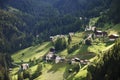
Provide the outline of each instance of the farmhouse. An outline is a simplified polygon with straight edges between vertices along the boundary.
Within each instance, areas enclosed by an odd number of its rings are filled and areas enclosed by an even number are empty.
[[[62,58],[59,56],[57,56],[55,60],[55,63],[57,63],[61,62]]]
[[[118,37],[119,39],[119,35],[115,34],[111,34],[110,36],[109,34],[109,41],[115,41]]]
[[[22,69],[20,70],[25,70],[29,68],[29,64],[27,63],[23,63],[24,64],[21,64],[20,68]]]
[[[86,26],[85,31],[95,31],[96,29],[96,27],[95,26],[91,27],[93,26]]]
[[[46,56],[46,61],[51,61],[55,59],[56,58],[56,54],[55,56],[54,52],[49,52]]]
[[[98,37],[102,37],[103,36],[103,32],[99,30],[98,29],[95,33],[95,36]]]
[[[96,37],[103,37],[108,35],[107,32],[98,30],[96,30],[94,34]]]
[[[69,35],[72,36],[74,35],[74,32],[70,32]]]
[[[73,64],[81,61],[80,60],[80,59],[76,57],[72,59],[71,60],[71,64]]]
[[[54,36],[50,36],[50,40],[54,40]]]

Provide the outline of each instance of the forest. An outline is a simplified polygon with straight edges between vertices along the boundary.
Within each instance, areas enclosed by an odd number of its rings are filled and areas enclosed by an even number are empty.
[[[70,32],[82,31],[84,28],[86,24],[87,26],[90,19],[90,18],[100,16],[100,12],[103,12],[107,10],[113,3],[111,5],[111,0],[106,0],[102,1],[96,0],[75,0],[77,1],[69,0],[71,1],[65,0],[67,1],[61,0],[37,0],[15,0],[17,1],[9,0],[1,0],[0,4],[1,9],[0,11],[1,15],[0,20],[1,30],[0,28],[1,35],[0,37],[2,37],[0,44],[1,49],[0,51],[5,52],[14,52],[20,49],[22,49],[31,45],[37,44],[49,40],[49,36],[53,36],[59,34],[66,34]],[[7,18],[7,22],[3,25],[3,21],[6,21]],[[7,39],[9,38],[9,34],[11,38],[12,36],[12,40]],[[81,20],[80,21],[80,16],[83,19]],[[3,28],[6,26],[5,31]],[[11,30],[9,30],[10,26],[11,28]],[[13,41],[15,43],[12,45]],[[110,15],[111,15],[112,18],[112,12]],[[8,46],[4,45],[7,44],[8,44]],[[118,6],[114,6],[112,7],[116,7]],[[13,28],[14,30],[13,32],[12,30]]]

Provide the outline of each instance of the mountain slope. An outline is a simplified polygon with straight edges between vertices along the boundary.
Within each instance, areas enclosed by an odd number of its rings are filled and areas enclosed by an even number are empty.
[[[76,79],[80,80],[78,79],[82,80],[86,79],[87,73],[87,69],[88,65],[82,64],[82,66],[78,73],[69,73],[68,70],[75,67],[75,65],[70,65],[68,62],[58,63],[57,64],[53,62],[47,62],[47,63],[41,60],[46,54],[48,54],[50,48],[51,48],[54,46],[50,43],[52,42],[44,42],[46,43],[35,45],[37,46],[32,46],[23,50],[21,50],[13,54],[12,57],[14,61],[14,63],[19,64],[17,65],[24,63],[22,62],[27,63],[31,64],[30,65],[31,75],[32,76],[37,69],[38,64],[42,64],[43,68],[42,66],[42,74],[35,78],[35,80],[37,80],[42,79],[42,80],[46,79],[53,80],[57,80],[58,76],[59,78],[59,80],[64,78],[68,80],[72,80]],[[72,36],[72,39],[71,46],[75,46],[73,45],[78,44],[80,45],[80,47],[75,50],[71,53],[68,53],[67,48],[61,51],[57,51],[56,54],[57,55],[62,56],[60,57],[65,57],[67,59],[71,59],[75,57],[77,57],[81,59],[82,60],[86,60],[86,59],[90,61],[92,61],[98,57],[94,55],[98,55],[100,51],[106,50],[107,49],[111,47],[109,46],[112,46],[110,42],[110,44],[108,43],[99,42],[98,44],[93,44],[90,46],[83,44],[79,44],[82,40],[83,40],[84,36],[88,34],[87,32],[78,32],[80,33],[76,33],[74,34],[76,35]],[[15,69],[14,67],[12,72],[15,76],[16,75],[18,74],[14,74],[20,69],[17,66]],[[47,75],[52,75],[50,76]],[[67,39],[67,36],[66,37]]]
[[[19,47],[15,47],[17,46],[21,43],[13,44],[20,40],[22,39],[23,34],[21,30],[19,30],[25,26],[22,27],[21,25],[24,23],[14,15],[6,11],[0,10],[0,52],[10,52],[12,48],[13,49],[17,50],[15,49]]]
[[[90,17],[99,16],[99,13],[109,8],[109,6],[111,2],[111,0],[106,0],[102,1],[96,0],[74,0],[76,1],[70,0],[4,0],[6,1],[1,0],[1,5],[0,6],[2,10],[14,15],[21,21],[23,21],[19,24],[20,23],[16,23],[17,27],[20,32],[24,33],[24,39],[19,42],[20,41],[16,41],[23,45],[21,47],[14,50],[9,49],[7,52],[10,50],[13,51],[32,45],[36,44],[49,40],[49,36],[59,34],[67,34],[68,32],[72,32],[81,31],[85,28],[83,27],[88,24],[89,20]],[[19,45],[15,42],[15,47]],[[83,20],[78,19],[82,16]],[[12,27],[14,27],[13,24]],[[13,22],[14,23],[15,25],[15,22]],[[10,47],[6,48],[7,49]]]
[[[120,50],[119,52],[120,46],[119,47],[120,43],[120,40],[118,40],[113,47],[109,50],[100,58],[99,62],[94,65],[96,66],[93,66],[93,65],[88,68],[88,69],[90,72],[89,78],[91,75],[91,80],[102,80],[100,79],[104,80],[102,79],[107,80],[111,80],[109,79],[115,80],[119,80],[120,78],[119,76],[120,70],[119,66],[120,68],[119,60],[120,62]]]

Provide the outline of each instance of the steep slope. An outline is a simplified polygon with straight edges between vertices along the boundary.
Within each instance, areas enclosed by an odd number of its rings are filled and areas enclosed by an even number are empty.
[[[88,71],[89,69],[89,73],[90,72],[88,76],[89,76],[89,80],[111,80],[109,79],[114,80],[119,80],[120,78],[119,76],[120,72],[120,67],[119,69],[120,65],[119,63],[120,59],[120,40],[118,40],[113,47],[109,50],[102,56],[101,56],[99,61],[95,65],[89,66]]]
[[[111,0],[106,0],[102,1],[96,0],[75,0],[77,1],[69,0],[60,0],[54,5],[57,7],[60,12],[60,13],[64,14],[68,13],[66,14],[70,14],[78,16],[78,17],[81,16],[91,17],[94,16],[94,17],[99,15],[99,12],[101,12],[108,8],[111,2]]]
[[[0,52],[0,80],[10,80],[9,77],[9,71],[8,73],[9,67],[11,67],[12,66],[11,61],[12,61],[11,57],[5,54],[1,54]]]
[[[53,47],[53,44],[50,42],[44,42],[44,43],[34,46],[29,47],[23,50],[21,50],[13,54],[12,57],[14,61],[17,65],[19,65],[23,63],[28,63],[30,64],[30,68],[28,70],[32,72],[30,72],[31,74],[29,75],[33,76],[37,70],[37,68],[38,64],[42,64],[42,72],[41,76],[40,73],[36,78],[35,76],[35,80],[39,80],[40,79],[45,80],[60,80],[66,78],[64,79],[71,80],[75,80],[73,79],[81,80],[85,80],[87,75],[87,69],[88,65],[86,64],[80,64],[82,65],[80,70],[77,72],[75,72],[69,73],[69,69],[76,67],[75,65],[70,65],[69,62],[57,63],[57,65],[54,61],[52,62],[46,62],[43,60],[42,59],[47,53],[48,55],[49,49]],[[79,44],[79,48],[75,49],[72,53],[68,53],[67,48],[61,51],[57,51],[56,54],[58,56],[65,57],[67,61],[68,58],[68,60],[73,58],[76,57],[80,58],[82,60],[89,60],[90,62],[97,58],[96,54],[97,56],[101,50],[102,51],[110,48],[113,44],[111,43],[98,42],[97,44],[93,44],[90,46],[84,44],[80,44],[80,42],[84,40],[84,37],[89,33],[87,32],[78,32],[80,33],[75,33],[75,34],[72,38],[71,46],[74,46],[75,44]],[[16,76],[19,75],[15,73],[20,69],[17,67],[15,68],[13,68],[13,70],[11,74],[15,74],[13,75],[13,79],[14,79],[14,75]],[[68,37],[66,36],[65,36],[66,38]],[[50,75],[52,76],[49,76]],[[59,79],[58,78],[59,76]]]
[[[16,41],[23,45],[22,48],[32,45],[40,43],[44,41],[49,40],[49,36],[51,35],[62,34],[66,34],[69,32],[71,32],[82,31],[84,26],[89,23],[88,22],[90,17],[99,16],[99,13],[109,8],[109,6],[111,2],[111,0],[100,1],[98,0],[74,0],[76,1],[70,0],[4,0],[6,1],[1,0],[0,4],[1,4],[0,6],[2,10],[6,10],[6,12],[9,11],[7,12],[16,16],[16,17],[22,21],[19,28],[17,27],[19,29],[17,30],[24,33],[24,39],[20,41],[22,41],[23,42]],[[79,18],[81,15],[83,19],[81,21]],[[15,43],[15,47],[19,45]],[[18,27],[19,23],[16,23],[16,24]],[[16,51],[13,49],[13,50],[9,49],[12,51]],[[15,49],[18,50],[19,48]],[[13,24],[12,27],[14,27]],[[11,40],[10,42],[12,43]],[[8,52],[7,50],[6,52]]]
[[[19,44],[18,41],[22,40],[23,36],[23,34],[21,30],[21,28],[25,27],[23,26],[23,22],[14,15],[6,11],[0,10],[0,52],[9,52],[13,49],[15,50],[20,47],[16,47],[19,46],[20,42]],[[13,44],[16,43],[18,44]]]

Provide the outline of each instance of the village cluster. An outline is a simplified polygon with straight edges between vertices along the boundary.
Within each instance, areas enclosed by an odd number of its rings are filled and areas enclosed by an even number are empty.
[[[70,59],[68,59],[64,57],[62,57],[56,54],[56,52],[55,48],[50,48],[49,52],[43,57],[43,61],[47,62],[45,63],[53,62],[57,64],[58,63],[68,62],[70,64],[74,64],[78,63],[84,65],[88,64],[89,62],[90,64],[90,61],[86,59],[85,60],[81,59],[77,58],[79,57],[74,57]],[[119,35],[115,34],[113,34],[107,35],[109,34],[105,31],[97,30],[97,28],[96,27],[86,26],[85,31],[85,32],[90,31],[92,31],[92,33],[89,33],[86,39],[83,40],[86,41],[84,40],[89,40],[94,36],[95,38],[99,38],[106,37],[108,38],[108,41],[115,41],[118,37],[119,39]],[[58,35],[54,36],[50,36],[50,40],[53,41],[59,37],[62,38],[68,36],[66,35]],[[25,63],[21,64],[20,68],[21,70],[25,70],[29,68],[29,64],[28,63]],[[76,33],[73,32],[70,32],[69,35],[72,36]]]
[[[69,64],[73,64],[77,63],[84,64],[84,65],[89,63],[89,60],[86,59],[84,60],[77,57],[74,57],[70,59],[64,58],[66,57],[61,57],[57,55],[56,56],[55,49],[53,48],[51,48],[48,54],[45,55],[44,60],[46,62],[55,62],[56,64],[59,63],[64,62],[68,62]]]
[[[97,29],[94,25],[93,27],[91,26],[86,26],[85,31],[91,31],[95,33],[93,34],[89,34],[87,38],[88,39],[89,39],[93,36],[92,35],[95,37],[100,37],[98,38],[104,37],[108,38],[108,41],[115,41],[118,37],[119,39],[119,35],[117,34],[110,34],[109,36],[108,32],[104,31],[98,30]]]

